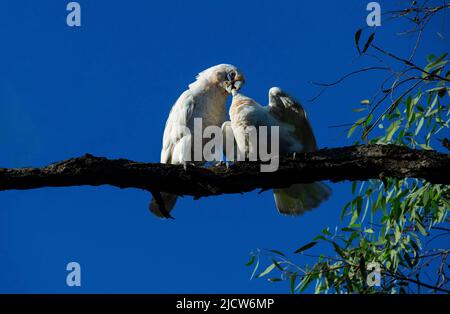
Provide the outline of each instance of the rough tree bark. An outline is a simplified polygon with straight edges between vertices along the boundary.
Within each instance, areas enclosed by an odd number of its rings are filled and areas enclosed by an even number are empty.
[[[188,166],[186,171],[181,165],[170,165],[155,163],[144,163],[121,159],[112,160],[87,154],[81,157],[69,159],[40,168],[0,168],[0,190],[19,190],[49,187],[62,187],[88,185],[93,186],[110,185],[122,188],[138,188],[154,192],[169,192],[180,195],[190,195],[196,198],[215,195],[247,192],[259,188],[263,190],[286,187],[294,183],[306,183],[323,180],[330,180],[334,182],[346,180],[366,180],[386,177],[407,178],[422,178],[432,183],[449,184],[450,155],[434,151],[416,150],[404,147],[391,145],[362,145],[318,150],[313,153],[298,154],[294,157],[281,157],[278,171],[270,173],[260,172],[260,165],[256,162],[241,162],[227,167],[223,165],[210,168]]]

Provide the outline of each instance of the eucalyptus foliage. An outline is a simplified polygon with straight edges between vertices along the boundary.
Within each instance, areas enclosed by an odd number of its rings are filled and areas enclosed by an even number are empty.
[[[340,226],[326,228],[309,243],[305,244],[292,254],[288,255],[276,250],[257,250],[246,265],[253,268],[253,278],[267,278],[271,282],[288,281],[291,293],[310,291],[317,293],[375,293],[446,292],[448,266],[446,259],[449,249],[430,247],[436,237],[449,236],[448,218],[450,187],[445,185],[436,185],[417,179],[393,179],[385,176],[379,179],[352,183],[353,198],[343,207]],[[444,73],[449,61],[448,54],[438,56],[430,55],[418,84],[407,93],[392,101],[391,106],[375,119],[370,102],[365,99],[355,111],[365,114],[348,130],[348,137],[353,139],[353,143],[395,144],[420,149],[444,149],[439,140],[448,136],[450,110],[449,106],[450,90],[448,83],[450,72]],[[330,256],[309,254],[328,244],[335,253]],[[429,263],[434,263],[434,278],[424,278],[422,271]],[[377,264],[380,272],[380,286],[373,285]],[[313,263],[304,264],[306,257],[313,258]]]

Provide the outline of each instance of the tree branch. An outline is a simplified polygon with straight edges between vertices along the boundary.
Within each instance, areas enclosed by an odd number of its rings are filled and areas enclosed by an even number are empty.
[[[346,180],[365,180],[386,177],[407,178],[411,177],[424,179],[432,183],[449,184],[450,155],[434,151],[416,150],[405,147],[392,145],[361,145],[319,150],[313,153],[297,154],[295,158],[289,157],[281,157],[277,172],[260,172],[260,164],[256,162],[239,162],[228,167],[220,166],[209,168],[190,166],[185,170],[182,165],[173,165],[137,162],[124,159],[111,160],[103,157],[96,157],[89,154],[59,162],[40,168],[0,168],[0,191],[9,190],[21,190],[48,187],[63,187],[87,185],[93,186],[110,185],[121,188],[136,188],[156,192],[168,192],[180,195],[189,195],[199,198],[205,196],[246,192],[256,189],[267,189],[287,187],[295,183],[306,183],[324,180],[330,180],[334,182]]]
[[[390,272],[385,273],[389,276],[399,280],[414,283],[421,286],[438,291],[448,293],[450,293],[450,290],[445,289],[440,287],[434,286],[411,278],[401,275],[394,274]]]

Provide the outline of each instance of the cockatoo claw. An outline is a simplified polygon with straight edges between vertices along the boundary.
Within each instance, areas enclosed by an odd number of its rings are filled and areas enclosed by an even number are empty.
[[[229,161],[225,161],[221,160],[223,161],[219,161],[214,164],[214,167],[220,167],[225,166],[228,170],[229,168],[231,163]]]

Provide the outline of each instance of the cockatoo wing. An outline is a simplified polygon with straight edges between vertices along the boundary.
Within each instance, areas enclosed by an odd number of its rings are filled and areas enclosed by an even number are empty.
[[[318,148],[311,124],[304,109],[298,101],[277,87],[274,87],[269,90],[269,113],[271,114],[280,121],[294,127],[294,137],[300,141],[304,152],[311,152],[317,150]]]
[[[193,113],[195,105],[194,98],[190,90],[187,90],[182,93],[172,108],[166,123],[163,138],[163,142],[160,159],[161,163],[168,163],[175,164],[183,162],[182,154],[184,150],[190,148],[190,135],[188,139],[184,131],[192,123]]]
[[[303,152],[309,152],[316,151],[318,147],[310,122],[304,109],[298,101],[277,87],[272,87],[269,92],[269,113],[281,122],[289,125],[293,127],[293,137],[297,139],[303,147]],[[317,207],[323,202],[328,199],[331,194],[331,189],[321,181],[308,184],[296,184],[286,189],[274,189],[274,196],[277,208],[280,213],[288,215],[300,215],[307,211]]]
[[[161,163],[174,164],[183,163],[184,152],[188,149],[190,150],[191,140],[190,134],[186,134],[186,128],[188,128],[193,118],[193,113],[195,105],[194,98],[190,90],[187,90],[183,93],[182,93],[171,109],[168,119],[166,123],[163,138],[163,142],[160,159]],[[149,208],[156,216],[161,217],[170,218],[170,212],[173,208],[177,199],[177,195],[166,193],[160,193],[161,198],[160,201],[164,203],[164,208],[160,208],[160,205],[154,197],[149,204]]]

